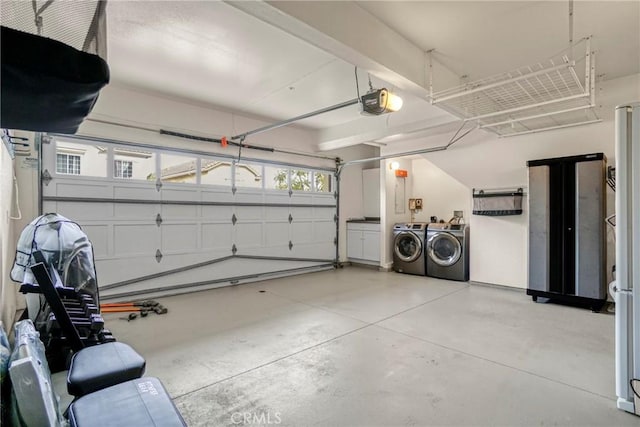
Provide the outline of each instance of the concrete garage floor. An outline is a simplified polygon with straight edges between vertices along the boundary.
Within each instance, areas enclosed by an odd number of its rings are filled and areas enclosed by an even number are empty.
[[[171,312],[127,322],[108,314],[107,323],[118,339],[131,345],[147,358],[147,374],[161,378],[189,426],[236,425],[346,426],[489,425],[621,425],[638,426],[640,419],[616,409],[614,398],[614,316],[553,304],[536,304],[520,290],[503,289],[351,267],[342,269],[219,289],[161,299]]]

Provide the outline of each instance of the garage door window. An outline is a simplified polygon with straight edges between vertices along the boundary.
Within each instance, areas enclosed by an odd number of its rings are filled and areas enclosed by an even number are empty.
[[[161,179],[163,182],[180,183],[188,183],[193,184],[197,183],[197,158],[165,154],[161,154]]]
[[[319,172],[314,172],[314,181],[315,191],[318,192],[328,193],[332,192],[332,178],[331,174],[327,173]]]
[[[235,171],[235,187],[254,188],[262,188],[264,179],[263,178],[263,169],[262,165],[246,163],[237,163],[234,165]]]
[[[200,184],[231,187],[231,162],[227,160],[223,160],[212,158],[201,158],[200,177]]]
[[[265,172],[265,189],[279,190],[284,191],[288,191],[289,187],[289,169],[285,168],[279,168],[271,166],[264,166]]]
[[[73,143],[65,141],[55,141],[56,159],[56,164],[55,169],[57,174],[66,175],[78,175],[96,177],[107,177],[107,149],[103,147],[86,144]]]
[[[312,191],[313,188],[312,183],[312,173],[306,170],[292,169],[291,172],[291,189],[294,191]]]

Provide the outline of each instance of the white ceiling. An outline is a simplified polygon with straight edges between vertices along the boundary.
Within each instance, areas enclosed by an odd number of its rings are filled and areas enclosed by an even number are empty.
[[[108,58],[113,81],[240,111],[277,119],[282,119],[306,113],[355,98],[356,92],[353,66],[246,14],[224,3],[215,1],[185,2],[155,2],[108,2]],[[321,127],[332,126],[359,118],[359,109],[355,106],[336,113],[305,120],[306,126]],[[360,72],[360,78],[366,78],[366,72]],[[366,81],[360,84],[364,90]]]
[[[223,2],[111,1],[108,5],[108,60],[114,82],[278,120],[292,117],[342,102],[356,97],[353,65]],[[358,2],[359,6],[375,16],[410,42],[424,50],[435,48],[435,57],[458,75],[467,74],[471,80],[506,71],[544,59],[566,47],[569,34],[567,1],[519,2],[468,2],[444,1],[410,2],[384,1],[380,2]],[[588,2],[576,1],[574,5],[574,33],[576,39],[592,34],[598,54],[597,73],[608,79],[640,72],[640,2]],[[443,117],[443,112],[411,94],[404,93],[405,105],[401,113],[364,119],[356,106],[304,120],[300,124],[315,128],[343,127],[352,122],[363,128],[363,123],[391,125]],[[360,70],[360,90],[367,91],[366,70]],[[374,78],[374,87],[390,86]]]
[[[460,76],[465,75],[472,81],[532,64],[550,57],[569,46],[569,0],[558,1],[359,1],[358,4],[407,39],[424,50],[435,49],[435,57]],[[573,41],[593,35],[592,48],[597,51],[597,74],[604,74],[605,80],[640,72],[640,1],[585,1],[575,0],[573,4]]]

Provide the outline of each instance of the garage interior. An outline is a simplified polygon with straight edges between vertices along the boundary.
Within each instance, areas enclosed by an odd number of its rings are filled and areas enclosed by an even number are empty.
[[[638,129],[630,133],[628,151],[621,154],[620,106],[640,101],[640,3],[636,1],[409,2],[399,1],[193,1],[27,2],[2,0],[2,26],[55,39],[107,61],[109,75],[94,104],[75,130],[16,128],[3,124],[0,178],[2,221],[0,239],[1,320],[13,343],[13,326],[20,318],[32,318],[42,300],[23,295],[12,273],[20,233],[38,216],[53,211],[79,224],[91,242],[105,328],[147,360],[145,376],[159,379],[186,425],[587,425],[639,425],[640,395],[633,397],[632,380],[640,378],[638,236]],[[168,312],[160,313],[114,310],[114,303],[150,300],[158,301]],[[51,375],[63,410],[75,399],[67,391],[66,368]],[[568,219],[573,247],[556,249],[550,238]],[[620,336],[621,309],[630,325],[628,348]],[[633,302],[618,304],[620,291]],[[596,175],[587,175],[585,165],[595,165]],[[437,247],[441,234],[452,240]]]

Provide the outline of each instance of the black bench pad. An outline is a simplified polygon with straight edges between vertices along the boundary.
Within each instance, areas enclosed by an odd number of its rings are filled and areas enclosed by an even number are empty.
[[[82,396],[118,384],[141,377],[145,370],[145,359],[129,346],[119,342],[111,342],[95,346],[84,348],[73,356],[67,379],[67,391],[74,396]]]
[[[140,427],[182,427],[186,424],[160,381],[156,378],[150,377],[144,377],[113,386],[82,397],[73,402],[69,407],[68,416],[71,427],[95,426],[108,427],[135,426]]]

